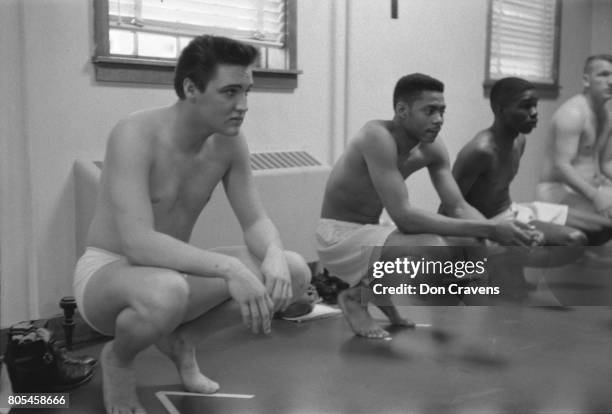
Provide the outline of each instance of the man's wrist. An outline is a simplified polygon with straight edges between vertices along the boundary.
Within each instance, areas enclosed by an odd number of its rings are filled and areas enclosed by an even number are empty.
[[[265,257],[266,256],[279,257],[283,255],[283,249],[279,246],[273,243],[270,243],[266,251]]]
[[[223,267],[221,271],[221,276],[225,281],[229,281],[237,277],[242,274],[241,268],[244,266],[241,261],[233,257],[230,257]]]
[[[492,240],[496,240],[497,228],[498,223],[493,221],[491,219],[487,220],[482,223],[486,226],[485,228],[485,232],[484,236],[480,236],[483,238]]]

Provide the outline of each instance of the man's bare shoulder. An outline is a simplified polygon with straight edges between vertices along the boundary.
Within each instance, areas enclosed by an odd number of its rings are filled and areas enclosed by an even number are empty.
[[[374,120],[367,122],[356,134],[352,142],[356,148],[362,151],[377,151],[395,149],[395,143],[388,121]]]
[[[131,158],[135,161],[138,159],[151,159],[155,151],[156,146],[162,141],[164,135],[168,135],[165,131],[171,130],[171,117],[169,108],[156,108],[154,109],[146,110],[133,113],[118,121],[110,133],[107,143],[106,160],[107,163],[112,163],[116,160],[125,160],[127,163]]]
[[[555,125],[576,122],[583,122],[587,115],[589,108],[586,99],[583,94],[578,94],[564,102],[555,112],[552,118],[552,123]]]
[[[168,125],[172,110],[168,107],[161,107],[133,112],[117,122],[111,133],[111,138],[116,140],[128,137],[144,139],[150,138],[155,132],[160,130],[160,126],[164,125]]]
[[[476,134],[459,152],[457,156],[457,162],[468,162],[472,164],[477,164],[482,167],[486,166],[494,158],[496,149],[494,144],[492,132],[488,129],[484,129]]]
[[[479,132],[470,140],[466,146],[472,151],[478,154],[485,155],[492,155],[495,151],[494,136],[491,130],[487,128]]]
[[[387,121],[379,120],[372,120],[365,123],[362,128],[358,131],[355,137],[358,139],[385,139],[393,138]]]

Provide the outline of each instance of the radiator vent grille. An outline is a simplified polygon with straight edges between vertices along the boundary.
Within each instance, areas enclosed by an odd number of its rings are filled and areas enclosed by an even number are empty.
[[[285,168],[305,167],[310,166],[318,166],[322,165],[321,163],[305,151],[288,151],[284,152],[274,152],[252,153],[250,157],[251,166],[252,170],[263,170]]]

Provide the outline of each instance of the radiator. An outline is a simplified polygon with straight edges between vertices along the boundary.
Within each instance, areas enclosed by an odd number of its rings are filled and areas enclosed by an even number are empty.
[[[251,154],[251,163],[255,183],[267,212],[279,231],[286,249],[295,251],[303,255],[307,262],[314,262],[318,261],[314,243],[314,233],[324,190],[330,167],[322,164],[308,153],[303,151],[255,153]],[[229,245],[244,244],[241,230],[225,196],[222,185],[218,185],[198,220],[192,234],[191,243],[204,249]],[[77,258],[84,251],[86,234],[93,213],[102,164],[98,162],[83,160],[76,160],[74,168],[75,181],[76,223],[76,238]]]

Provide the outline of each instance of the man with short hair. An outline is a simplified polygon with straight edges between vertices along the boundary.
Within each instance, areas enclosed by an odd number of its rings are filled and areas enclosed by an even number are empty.
[[[527,226],[517,221],[489,221],[465,201],[451,173],[449,159],[445,145],[437,136],[443,124],[446,107],[442,82],[427,75],[415,73],[402,77],[396,84],[393,96],[394,117],[390,120],[373,120],[366,123],[349,144],[331,171],[325,191],[320,220],[317,227],[317,248],[322,264],[333,275],[348,283],[350,287],[338,295],[338,302],[351,328],[358,335],[370,338],[385,338],[390,334],[377,324],[368,312],[368,300],[362,300],[363,292],[359,284],[367,280],[368,267],[375,261],[394,261],[398,258],[433,258],[437,260],[465,260],[468,255],[466,246],[479,246],[480,242],[475,238],[489,238],[503,244],[529,245],[533,239]],[[450,218],[411,205],[404,180],[421,168],[427,168],[433,184]],[[402,319],[391,302],[380,307],[392,323],[398,325],[411,325],[410,321]],[[384,207],[395,225],[380,225],[379,220]]]
[[[94,329],[115,337],[101,351],[104,402],[108,413],[144,412],[135,392],[134,359],[139,352],[154,344],[175,363],[185,388],[191,392],[214,393],[220,386],[200,372],[195,355],[195,343],[202,333],[197,321],[210,307],[210,291],[224,291],[239,304],[244,323],[255,332],[270,333],[271,315],[287,308],[294,298],[299,298],[309,284],[310,272],[300,255],[284,250],[276,228],[266,214],[253,183],[246,140],[240,129],[247,111],[247,97],[252,85],[251,67],[258,54],[254,47],[224,37],[198,36],[183,50],[177,63],[174,86],[179,99],[172,105],[134,113],[116,125],[109,137],[95,213],[88,234],[86,251],[76,265],[74,289],[81,314]],[[245,246],[205,251],[188,243],[196,221],[219,181],[223,183],[226,194],[244,233]]]
[[[605,159],[602,154],[610,138],[610,121],[612,114],[606,104],[612,97],[612,55],[601,54],[591,56],[586,59],[583,74],[583,92],[574,96],[561,105],[553,115],[550,131],[550,143],[547,147],[547,155],[543,161],[543,167],[537,191],[537,199],[544,201],[565,204],[582,210],[595,212],[612,218],[612,168],[605,168]]]

